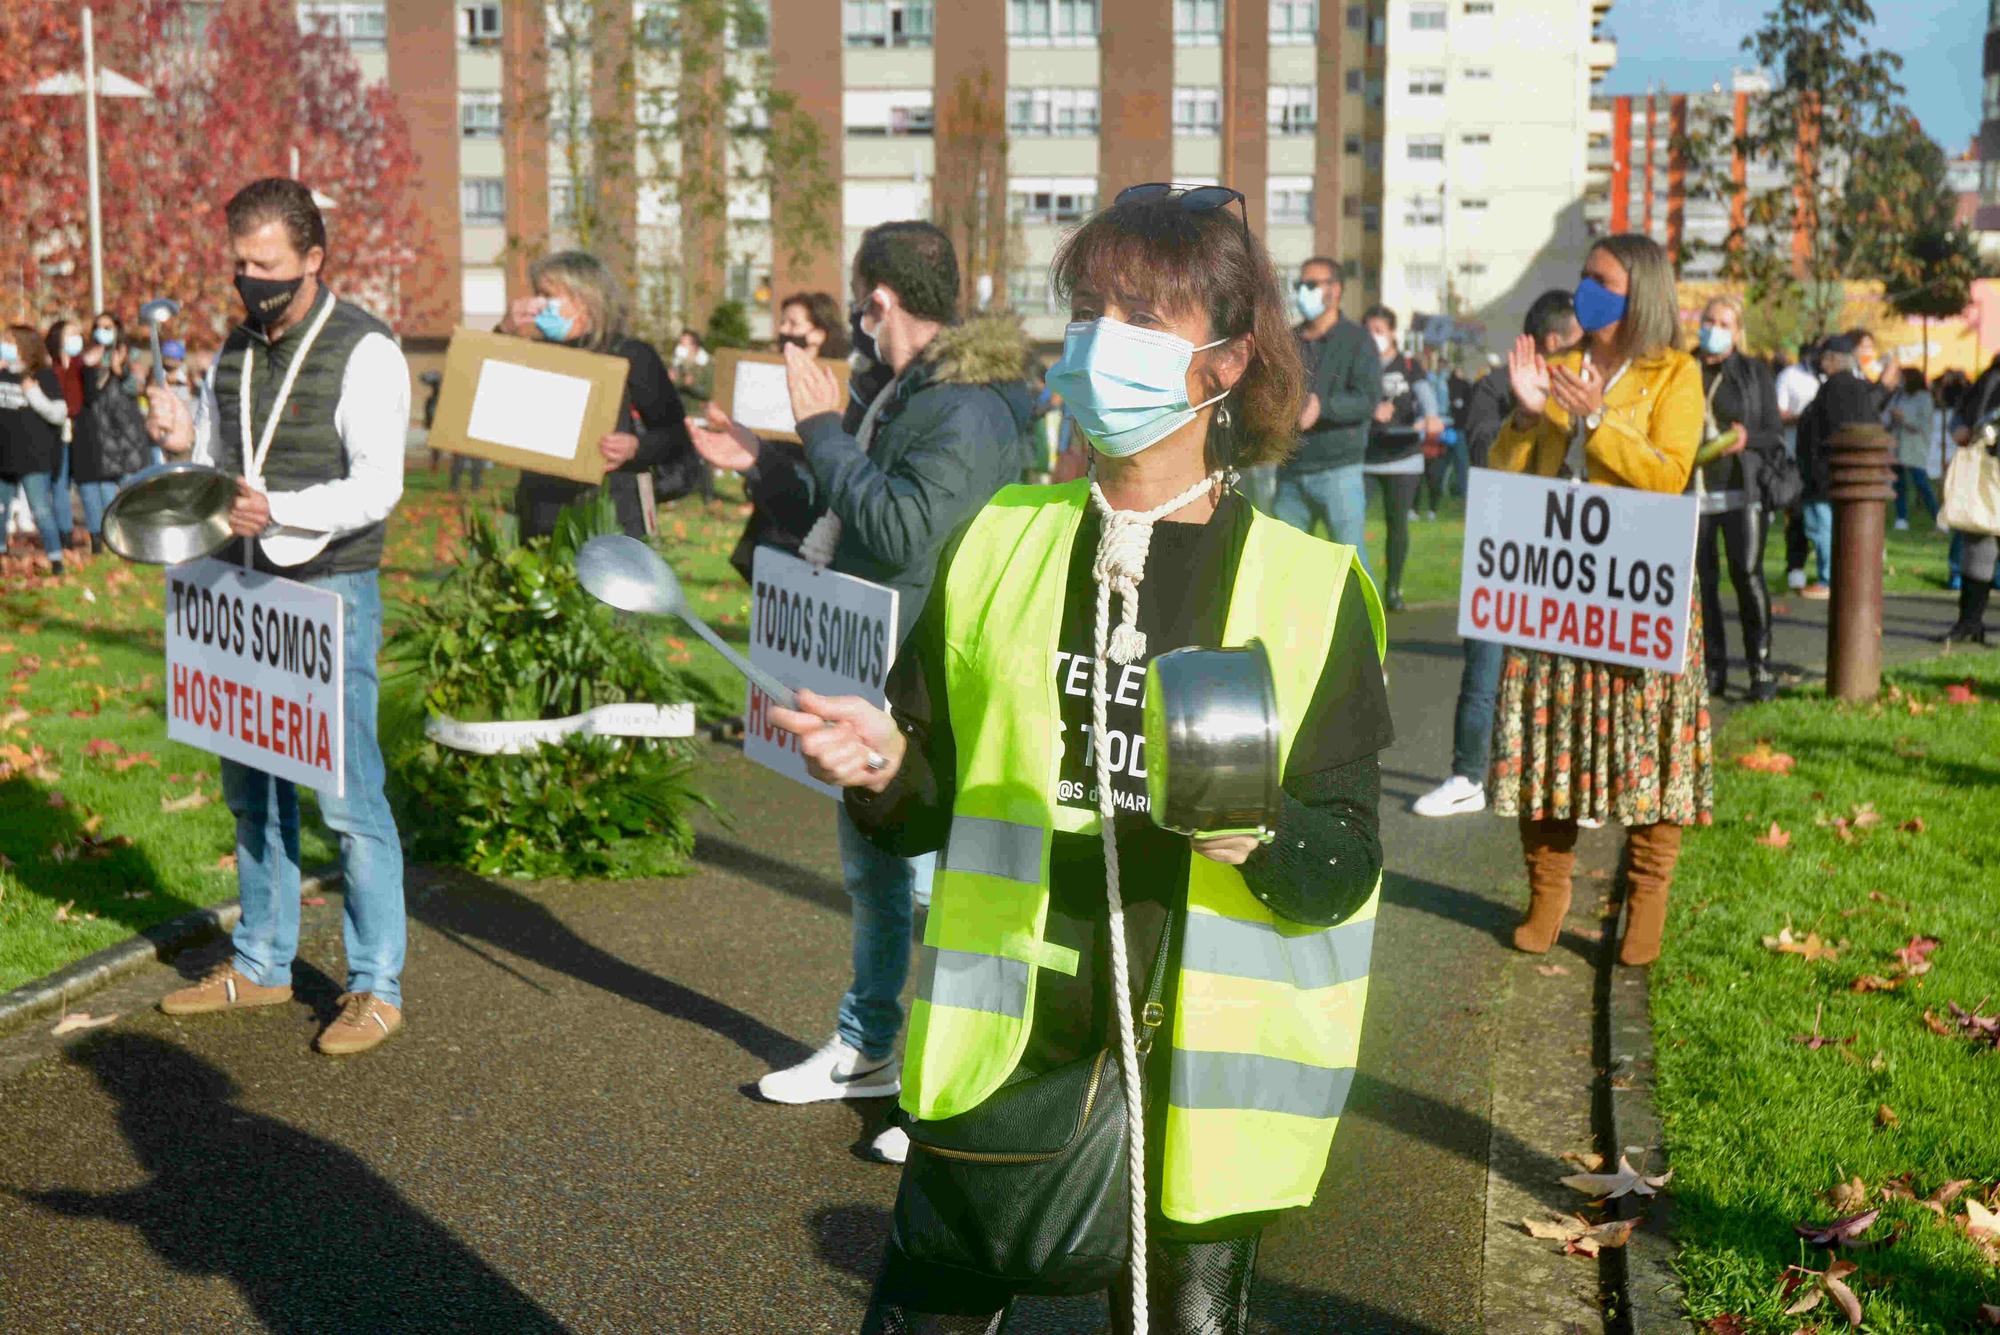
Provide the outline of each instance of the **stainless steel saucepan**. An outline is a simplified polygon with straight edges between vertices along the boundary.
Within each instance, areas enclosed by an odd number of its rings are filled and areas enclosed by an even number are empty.
[[[105,509],[102,527],[103,542],[120,556],[136,562],[168,566],[212,555],[232,541],[228,517],[237,491],[231,475],[210,466],[182,461],[151,466],[129,476]]]
[[[1242,648],[1183,648],[1157,656],[1148,667],[1144,708],[1145,747],[1150,813],[1156,824],[1175,832],[1203,838],[1249,834],[1268,839],[1275,830],[1280,809],[1279,720],[1273,675],[1265,648],[1255,639]]]

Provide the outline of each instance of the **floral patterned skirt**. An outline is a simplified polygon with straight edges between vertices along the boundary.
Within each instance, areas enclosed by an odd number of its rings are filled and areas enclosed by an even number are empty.
[[[1496,815],[1537,819],[1593,819],[1633,826],[1664,822],[1680,825],[1711,823],[1714,791],[1713,748],[1699,609],[1691,620],[1687,669],[1678,676],[1516,648],[1507,649],[1497,703],[1489,786]]]

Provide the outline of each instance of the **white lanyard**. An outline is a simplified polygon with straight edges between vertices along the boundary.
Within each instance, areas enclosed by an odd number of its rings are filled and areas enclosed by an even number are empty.
[[[254,451],[245,459],[245,475],[252,483],[261,487],[263,469],[286,403],[316,338],[330,317],[336,303],[330,294],[325,294],[325,301],[319,313],[307,328],[296,354],[287,368],[263,431]],[[254,344],[246,344],[239,387],[240,426],[243,448],[249,449],[252,436],[252,381]]]

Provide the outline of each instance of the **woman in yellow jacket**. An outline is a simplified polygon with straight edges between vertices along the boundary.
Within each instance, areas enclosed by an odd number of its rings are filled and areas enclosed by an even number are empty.
[[[1693,624],[1681,673],[1640,670],[1536,651],[1509,649],[1502,676],[1490,783],[1496,813],[1519,821],[1531,895],[1527,916],[1513,935],[1517,949],[1540,954],[1552,947],[1569,906],[1578,822],[1619,821],[1628,827],[1626,921],[1619,959],[1628,965],[1649,965],[1658,955],[1669,889],[1685,825],[1709,823],[1713,796],[1713,759],[1701,630]],[[1579,350],[1547,363],[1527,337],[1518,341],[1508,362],[1517,408],[1490,451],[1490,467],[1545,476],[1582,476],[1592,483],[1678,495],[1691,474],[1703,428],[1703,386],[1698,363],[1676,348],[1678,302],[1671,267],[1661,247],[1641,235],[1617,235],[1602,240],[1587,254],[1575,306],[1585,337]]]

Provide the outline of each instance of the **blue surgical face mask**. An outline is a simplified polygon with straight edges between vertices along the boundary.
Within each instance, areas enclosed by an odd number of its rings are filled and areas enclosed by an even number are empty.
[[[565,344],[570,338],[575,323],[551,302],[542,306],[535,316],[534,323],[537,330],[548,341]]]
[[[1575,312],[1580,326],[1587,333],[1607,328],[1619,322],[1624,316],[1627,305],[1627,296],[1613,293],[1593,278],[1585,277],[1579,282],[1574,295]]]
[[[61,347],[64,355],[72,358],[80,355],[83,350],[84,342],[81,335],[76,333],[65,334]]]
[[[1712,325],[1704,324],[1699,331],[1699,347],[1701,352],[1707,355],[1719,357],[1728,356],[1734,349],[1734,336],[1732,331]]]
[[[10,342],[0,342],[0,362],[12,362],[19,359],[19,352],[17,346]]]
[[[1300,282],[1295,289],[1295,300],[1302,317],[1308,322],[1317,321],[1326,311],[1326,299],[1323,289],[1317,285]]]
[[[1198,347],[1177,336],[1105,318],[1069,324],[1062,356],[1047,377],[1048,387],[1060,395],[1088,441],[1100,452],[1111,457],[1128,457],[1148,448],[1192,420],[1200,409],[1220,400],[1227,391],[1195,406],[1187,401],[1187,373],[1194,353],[1227,342],[1222,338]]]
[[[107,348],[114,346],[117,336],[115,330],[100,327],[93,330],[93,339],[99,346]]]

